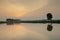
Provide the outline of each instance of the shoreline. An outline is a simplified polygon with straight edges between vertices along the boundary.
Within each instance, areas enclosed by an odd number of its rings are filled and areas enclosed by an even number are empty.
[[[0,21],[0,24],[4,24],[5,23],[9,24],[20,23],[44,23],[42,24],[46,23],[50,23],[55,24],[53,23],[60,24],[60,20],[22,20],[24,21],[20,20],[15,20],[17,21],[11,20],[13,21],[9,20],[11,21]]]

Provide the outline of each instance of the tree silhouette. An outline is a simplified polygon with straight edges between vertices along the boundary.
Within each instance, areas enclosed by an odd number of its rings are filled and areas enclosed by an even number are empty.
[[[51,19],[53,18],[51,13],[48,13],[47,15],[47,19],[49,20],[53,20]]]

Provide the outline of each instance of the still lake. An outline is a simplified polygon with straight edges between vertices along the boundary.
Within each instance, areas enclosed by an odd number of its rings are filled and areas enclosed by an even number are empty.
[[[53,24],[53,30],[51,31],[47,31],[47,25],[49,24],[29,24],[25,23],[27,24],[21,23],[23,24],[16,24],[12,25],[0,24],[0,40],[60,40],[60,24]]]

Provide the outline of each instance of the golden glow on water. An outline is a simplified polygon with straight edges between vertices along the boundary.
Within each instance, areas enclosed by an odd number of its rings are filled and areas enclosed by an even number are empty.
[[[46,35],[42,33],[39,33],[35,31],[28,29],[26,25],[26,27],[22,25],[5,25],[5,27],[0,27],[0,37],[4,39],[4,38],[11,39],[30,39],[30,38],[38,40],[37,39],[45,40],[46,39],[47,40],[48,39]]]
[[[18,26],[14,25],[15,26],[10,26],[3,28],[1,28],[1,33],[4,33],[2,35],[6,37],[10,37],[8,38],[13,37],[21,36],[25,35],[25,34],[27,30],[27,29],[22,26]]]

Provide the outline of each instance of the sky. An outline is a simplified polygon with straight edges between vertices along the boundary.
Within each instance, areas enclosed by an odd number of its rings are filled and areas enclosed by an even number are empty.
[[[25,15],[29,14],[27,13],[33,11],[47,4],[46,3],[44,0],[43,1],[39,0],[0,0],[0,13],[2,17],[20,17],[24,15]],[[47,1],[48,0],[46,0],[46,1]],[[4,15],[3,16],[3,14],[4,14]]]
[[[50,12],[51,13],[53,14],[54,18],[59,18],[60,14],[59,15],[60,11],[58,10],[60,10],[59,6],[60,7],[59,3],[60,5],[60,0],[0,0],[0,18],[3,19],[10,18],[14,18],[27,19],[37,19],[46,18],[46,14]]]
[[[46,14],[48,13],[52,13],[53,15],[53,19],[60,19],[60,0],[0,0],[0,20],[5,20],[7,18],[17,18],[27,20],[38,19],[36,20],[41,19],[46,19]],[[25,39],[28,40],[29,39],[38,40],[36,39],[42,40],[46,40],[44,39],[49,40],[55,40],[58,39],[56,40],[60,39],[59,36],[60,38],[60,30],[59,32],[60,28],[60,25],[54,25],[53,24],[54,28],[52,32],[48,32],[46,31],[46,27],[44,27],[48,25],[44,25],[40,24],[42,25],[38,24],[39,25],[35,24],[28,24],[14,25],[7,25],[3,24],[5,25],[0,25],[0,39],[3,38],[1,39],[6,39],[7,37],[7,40],[10,39],[16,39],[14,38],[19,39],[23,39],[21,40]],[[38,26],[38,27],[37,28],[37,26]],[[56,26],[57,26],[57,27],[56,28]],[[33,36],[32,37],[32,35],[33,35]]]

